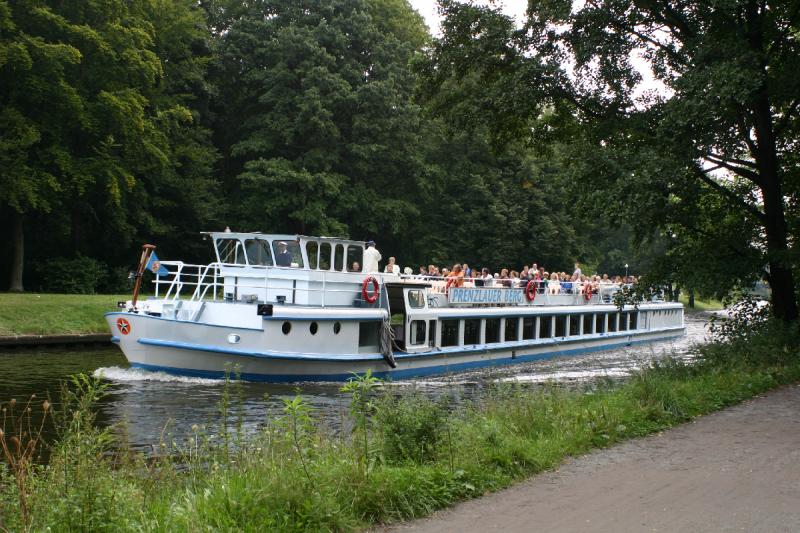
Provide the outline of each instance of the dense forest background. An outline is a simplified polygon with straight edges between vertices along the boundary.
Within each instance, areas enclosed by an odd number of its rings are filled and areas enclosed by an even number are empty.
[[[780,290],[779,315],[796,317],[799,99],[798,2],[651,2],[642,7],[614,0],[591,2],[576,12],[570,1],[531,2],[522,28],[491,7],[441,0],[442,35],[435,39],[406,0],[105,0],[75,1],[0,0],[0,223],[2,284],[13,290],[120,291],[144,241],[157,244],[161,258],[208,262],[211,251],[198,232],[224,229],[344,236],[377,241],[384,256],[395,255],[402,266],[462,262],[496,269],[534,263],[565,271],[578,259],[592,271],[645,273],[655,282],[673,282],[700,293],[721,295],[764,277]],[[663,90],[637,94],[641,76],[630,60],[637,53],[650,67]]]

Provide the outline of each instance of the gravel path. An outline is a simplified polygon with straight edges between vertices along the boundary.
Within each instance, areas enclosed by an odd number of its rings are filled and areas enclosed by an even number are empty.
[[[664,531],[687,532],[800,532],[800,385],[784,388],[653,436],[628,442],[574,459],[555,471],[539,475],[511,488],[437,513],[430,518],[398,525],[383,531],[404,532],[592,532]]]

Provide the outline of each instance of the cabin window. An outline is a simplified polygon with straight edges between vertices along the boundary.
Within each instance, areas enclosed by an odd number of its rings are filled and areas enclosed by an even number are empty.
[[[363,263],[363,248],[358,245],[348,245],[346,250],[347,262],[347,266],[349,271],[359,271],[360,273]]]
[[[567,319],[567,315],[560,315],[555,317],[555,337],[565,337],[566,335]]]
[[[341,330],[341,323],[337,321],[333,323],[333,330],[334,334],[339,334]]]
[[[245,254],[240,240],[236,239],[218,239],[216,243],[220,262],[226,264],[246,264]]]
[[[267,242],[259,239],[249,239],[245,241],[245,247],[249,265],[269,266],[273,266],[272,257]]]
[[[459,320],[442,320],[441,347],[458,346],[458,334]]]
[[[425,298],[424,294],[422,290],[409,290],[408,297],[409,307],[413,309],[420,309],[425,307]]]
[[[413,345],[425,344],[426,338],[426,328],[427,322],[423,320],[413,320],[411,323],[410,344]]]
[[[344,265],[344,246],[341,244],[335,244],[334,265],[334,271],[340,272],[345,270]]]
[[[309,325],[309,330],[311,334],[312,335],[316,335],[316,334],[318,330],[318,323],[316,322],[311,322],[310,327]]]
[[[291,329],[292,326],[290,322],[287,321],[282,324],[282,330],[283,334],[287,335],[290,333]]]
[[[584,314],[583,317],[583,334],[585,335],[594,333],[593,329],[594,325],[594,314]]]
[[[551,331],[551,325],[553,317],[551,316],[540,316],[540,323],[539,338],[549,338],[552,336]]]
[[[273,251],[275,255],[275,266],[284,267],[303,268],[303,262],[301,250],[299,243],[293,240],[275,240],[273,243]]]
[[[306,252],[310,269],[318,269],[318,260],[319,246],[316,241],[310,241],[306,243]]]
[[[535,335],[535,317],[523,317],[523,327],[522,336],[523,340],[527,340],[534,339]]]
[[[500,326],[500,318],[487,318],[485,321],[485,343],[495,343],[499,342]]]
[[[429,343],[428,341],[429,346],[434,347],[436,343],[437,320],[429,320]]]
[[[619,314],[619,329],[620,331],[624,331],[628,330],[628,324],[627,324],[630,313],[626,312]]]
[[[580,332],[581,315],[571,315],[569,322],[569,336],[579,336]]]
[[[330,243],[324,242],[320,244],[319,263],[319,270],[330,270],[331,266],[331,258],[332,252]]]
[[[609,313],[608,316],[608,324],[607,328],[609,333],[618,331],[617,330],[617,323],[618,313]]]
[[[518,340],[517,336],[518,318],[505,318],[505,335],[504,339],[506,342],[511,341],[516,341]]]
[[[379,326],[377,322],[359,322],[359,347],[370,347],[378,345],[378,328]]]
[[[464,322],[464,345],[473,345],[480,344],[480,331],[481,319],[466,319]]]
[[[606,333],[606,323],[607,313],[601,313],[596,315],[596,333]]]

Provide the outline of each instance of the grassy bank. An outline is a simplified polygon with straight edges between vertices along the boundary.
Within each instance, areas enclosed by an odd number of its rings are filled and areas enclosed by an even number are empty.
[[[112,431],[94,428],[90,405],[102,394],[102,385],[88,380],[77,382],[62,413],[56,415],[63,430],[46,467],[6,467],[0,477],[0,530],[174,531],[224,530],[229,531],[344,531],[421,516],[463,499],[476,497],[560,464],[564,459],[623,440],[652,433],[741,401],[778,386],[800,380],[800,352],[797,334],[774,327],[760,333],[744,335],[703,348],[695,365],[666,360],[640,372],[625,382],[574,391],[554,387],[533,389],[512,385],[498,386],[473,405],[457,409],[412,393],[397,395],[366,376],[345,387],[353,397],[351,412],[352,434],[334,434],[322,427],[301,397],[285,402],[283,416],[265,417],[261,428],[247,432],[238,416],[237,384],[226,387],[216,427],[195,427],[190,435],[179,438],[166,435],[155,457],[146,457],[127,451],[123,441],[112,447]]]
[[[130,299],[130,295],[78,295],[22,293],[0,293],[0,336],[19,335],[46,335],[92,333],[107,333],[108,329],[103,318],[103,313],[115,309],[117,301]]]
[[[694,308],[688,307],[689,302],[689,298],[687,293],[684,290],[680,295],[679,300],[684,306],[687,313],[696,312],[716,311],[723,309],[724,305],[721,301],[713,299],[705,299],[695,298]]]

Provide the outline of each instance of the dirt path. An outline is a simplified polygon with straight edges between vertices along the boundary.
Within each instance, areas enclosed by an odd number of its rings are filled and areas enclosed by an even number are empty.
[[[629,442],[575,459],[557,471],[540,475],[510,489],[439,512],[428,519],[398,525],[388,531],[398,532],[580,532],[597,531],[608,532],[651,531],[700,532],[743,531],[756,532],[800,532],[800,385],[785,388],[657,435]]]

